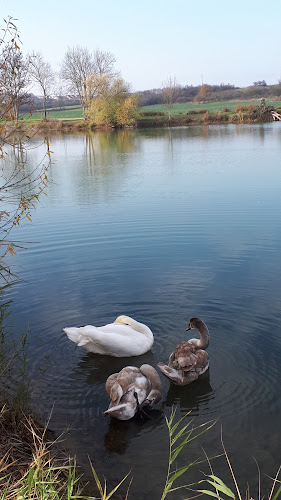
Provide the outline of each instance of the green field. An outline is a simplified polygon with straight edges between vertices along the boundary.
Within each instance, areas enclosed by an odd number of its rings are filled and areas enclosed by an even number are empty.
[[[192,102],[182,103],[176,103],[172,105],[171,114],[174,116],[186,115],[188,113],[195,114],[203,110],[213,113],[224,112],[234,113],[237,106],[250,106],[248,105],[260,106],[260,99],[255,100],[239,101],[226,101],[218,102],[200,103],[200,104]],[[47,115],[49,119],[64,120],[77,120],[83,118],[82,108],[75,106],[68,106],[70,107],[64,110],[59,110],[56,108],[47,109]],[[143,119],[144,117],[143,113],[147,114],[150,112],[154,113],[159,112],[168,115],[168,110],[167,105],[160,104],[156,105],[144,106],[140,108],[137,113],[137,119]],[[41,111],[34,111],[32,115],[26,114],[22,115],[22,119],[38,120],[42,120],[43,116],[43,112]],[[281,108],[281,101],[266,100],[266,105],[276,108]]]
[[[69,109],[63,110],[51,109],[47,109],[47,114],[48,118],[53,119],[60,119],[64,120],[71,119],[79,119],[83,118],[82,108],[73,107],[69,107]],[[38,111],[34,111],[30,117],[31,119],[36,120],[41,120],[44,116],[42,111]]]
[[[200,103],[200,104],[192,102],[184,103],[174,103],[171,110],[171,114],[175,116],[182,114],[186,114],[187,112],[198,111],[203,109],[212,113],[222,112],[226,110],[226,107],[230,112],[234,112],[237,106],[247,106],[251,105],[258,106],[260,105],[260,101],[258,98],[257,100],[239,101],[226,101],[218,102]],[[140,108],[140,112],[163,112],[168,115],[168,110],[167,105],[161,104],[158,105],[144,106]],[[273,106],[276,108],[281,107],[281,101],[276,101],[266,100],[266,106]]]

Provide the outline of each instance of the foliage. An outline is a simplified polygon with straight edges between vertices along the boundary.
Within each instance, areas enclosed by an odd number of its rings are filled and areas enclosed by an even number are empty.
[[[71,48],[69,47],[64,57],[61,68],[61,76],[67,84],[68,90],[79,96],[80,102],[85,114],[88,112],[89,100],[91,97],[91,89],[89,89],[89,84],[93,83],[91,79],[92,75],[99,77],[103,75],[110,75],[114,74],[113,70],[113,66],[115,62],[115,57],[109,52],[105,52],[98,50],[92,53],[86,48],[80,46],[76,46]]]
[[[129,95],[129,85],[120,77],[110,77],[110,75],[91,75],[87,82],[88,90],[89,88],[90,101],[87,118],[95,124],[100,125],[122,126],[126,125],[130,125],[134,123],[134,116],[137,105],[138,95]]]
[[[19,37],[17,28],[13,22],[13,18],[8,18],[4,32],[4,36],[0,41],[1,80],[0,85],[1,95],[7,96],[2,99],[0,113],[0,200],[1,204],[0,217],[0,277],[3,281],[0,286],[7,284],[11,276],[10,271],[4,261],[7,252],[13,255],[21,245],[8,239],[9,234],[12,228],[19,225],[23,218],[31,220],[31,210],[36,206],[41,193],[45,193],[48,182],[48,170],[51,159],[51,153],[48,140],[45,141],[46,150],[40,163],[32,168],[27,168],[27,157],[29,146],[30,136],[27,137],[20,127],[10,127],[9,120],[14,117],[17,121],[18,115],[14,108],[18,109],[19,103],[24,87],[21,82],[22,74],[20,66],[14,66],[22,61],[22,55],[19,48]],[[7,93],[7,88],[2,86],[7,73],[7,80],[11,79],[14,83],[15,87],[14,93]],[[8,54],[10,58],[6,59]]]
[[[200,463],[196,460],[178,469],[176,468],[172,470],[172,467],[175,461],[185,446],[209,430],[214,424],[209,422],[206,423],[194,428],[192,425],[193,420],[191,420],[179,430],[179,426],[190,412],[185,415],[174,424],[174,421],[176,410],[173,410],[169,419],[166,416],[166,422],[169,434],[169,452],[168,467],[165,486],[160,500],[164,500],[169,493],[188,486],[173,487],[173,482],[188,470],[195,465]]]
[[[94,468],[91,463],[91,467],[94,478],[99,491],[101,495],[100,499],[103,500],[109,500],[125,480],[126,480],[130,473],[129,473],[120,481],[118,485],[111,490],[111,492],[107,493],[107,488],[106,479],[104,482],[104,487],[102,486],[97,474]],[[127,488],[126,500],[128,496],[129,489],[131,482],[130,483],[128,489]]]
[[[76,463],[69,458],[61,459],[56,458],[55,442],[48,440],[48,433],[47,424],[43,429],[33,418],[25,416],[23,412],[20,417],[21,421],[17,423],[18,436],[17,441],[17,447],[24,449],[24,454],[17,450],[8,450],[0,459],[0,500],[5,500],[9,498],[15,498],[19,500],[72,500],[76,499],[97,500],[96,496],[83,495],[84,485],[77,473]],[[92,472],[100,495],[100,500],[109,500],[129,475],[125,476],[111,491],[107,491],[106,479],[103,487],[94,468],[91,463]],[[0,423],[2,430],[6,431],[6,421],[11,417],[8,406],[2,406],[0,413]],[[15,460],[11,461],[10,451],[12,456],[20,454],[22,459],[27,461],[21,463],[19,468]],[[128,487],[126,498],[128,497]]]
[[[209,97],[210,97],[211,93],[212,90],[210,85],[205,84],[200,87],[197,95],[195,99],[198,102],[202,102],[203,100],[204,104]]]

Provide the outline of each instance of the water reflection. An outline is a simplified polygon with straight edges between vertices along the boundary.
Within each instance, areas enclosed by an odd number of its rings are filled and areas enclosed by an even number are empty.
[[[279,419],[281,401],[279,396],[281,371],[280,358],[281,341],[280,284],[281,280],[280,193],[281,173],[280,166],[281,127],[278,123],[261,125],[233,125],[171,129],[150,129],[51,137],[51,147],[54,152],[51,176],[55,182],[48,187],[48,196],[34,214],[33,223],[19,228],[16,239],[39,242],[16,257],[25,279],[13,297],[13,320],[17,332],[30,323],[30,334],[45,339],[40,349],[30,345],[30,363],[35,365],[42,354],[50,353],[50,365],[43,375],[33,399],[47,417],[55,399],[53,428],[57,433],[70,424],[71,453],[88,463],[88,455],[99,460],[101,473],[112,479],[116,469],[123,477],[132,466],[135,482],[144,497],[157,498],[143,479],[158,467],[155,479],[160,484],[166,464],[167,434],[163,419],[176,405],[180,416],[190,410],[202,420],[221,417],[228,450],[233,454],[239,440],[236,462],[247,468],[250,454],[258,448],[261,458],[260,465],[270,473],[280,458],[280,446],[276,437],[281,431]],[[102,416],[110,401],[104,389],[107,377],[127,365],[150,364],[155,367],[159,361],[166,361],[175,345],[184,339],[186,324],[191,316],[202,317],[211,331],[210,353],[211,372],[187,387],[176,387],[163,379],[164,399],[153,419],[143,422],[121,422]],[[151,351],[139,358],[109,358],[92,354],[74,346],[61,331],[65,325],[104,324],[124,312],[151,327],[156,338]],[[210,445],[212,455],[214,440],[212,432],[204,436],[204,447]],[[36,164],[36,149],[29,162]]]
[[[90,133],[85,136],[85,159],[89,166],[110,166],[120,155],[124,160],[124,156],[129,154],[136,153],[140,147],[140,141],[134,130],[123,130],[102,132]]]
[[[210,400],[214,397],[213,389],[210,382],[210,375],[209,370],[204,374],[197,380],[189,385],[182,387],[177,386],[172,383],[171,382],[168,390],[165,401],[165,406],[170,407],[175,406],[179,406],[182,411],[186,412],[192,410],[193,414],[198,415],[200,411],[200,407],[207,406],[208,408]]]
[[[82,357],[75,370],[78,375],[82,376],[85,382],[90,385],[94,385],[106,382],[107,379],[111,374],[120,372],[125,366],[134,366],[139,367],[145,363],[153,365],[153,355],[151,351],[149,352],[137,357],[113,357],[100,355],[92,353],[88,353]]]
[[[164,414],[162,410],[156,409],[146,410],[146,415],[137,415],[132,419],[128,421],[120,421],[114,418],[110,417],[108,429],[104,437],[104,443],[105,447],[109,453],[125,454],[128,447],[132,441],[141,436],[142,430],[146,433],[152,431],[158,425],[164,422]]]

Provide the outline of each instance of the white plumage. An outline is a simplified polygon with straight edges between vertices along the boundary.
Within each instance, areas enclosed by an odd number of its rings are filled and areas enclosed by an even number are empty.
[[[145,325],[136,321],[128,316],[123,316],[118,317],[113,323],[98,327],[90,325],[78,328],[74,327],[68,327],[63,329],[69,338],[79,346],[84,347],[86,350],[94,353],[119,357],[138,356],[150,350],[154,340],[151,330]]]

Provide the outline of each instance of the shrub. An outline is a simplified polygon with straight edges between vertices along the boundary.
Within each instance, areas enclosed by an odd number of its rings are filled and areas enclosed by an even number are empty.
[[[156,111],[141,111],[143,112],[139,112],[139,116],[165,116],[165,113],[164,112]]]
[[[197,110],[191,110],[190,113],[198,115],[196,114],[206,114],[204,113],[209,112],[205,109],[201,109]]]
[[[238,105],[237,107],[236,105],[235,111],[237,112],[250,111],[256,108],[256,106],[254,105]]]

